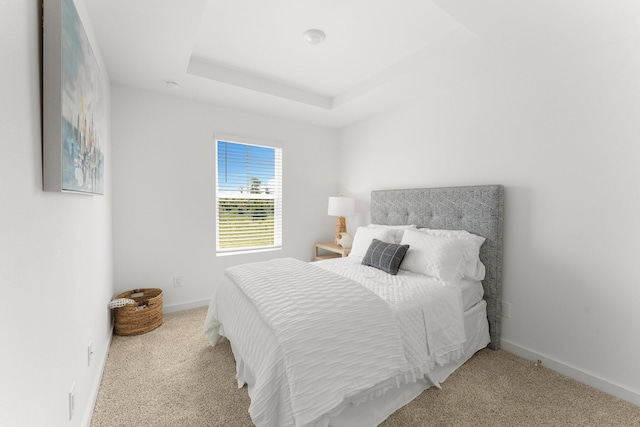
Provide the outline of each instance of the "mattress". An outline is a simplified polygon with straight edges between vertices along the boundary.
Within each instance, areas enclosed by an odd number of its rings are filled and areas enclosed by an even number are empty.
[[[257,414],[268,419],[278,419],[278,425],[294,425],[290,411],[285,405],[277,405],[273,407],[260,407],[259,403],[254,402],[254,393],[264,393],[264,388],[257,391],[254,387],[257,383],[270,384],[269,378],[265,381],[264,375],[272,375],[275,384],[283,374],[282,356],[273,332],[266,324],[247,297],[234,286],[219,286],[216,297],[225,302],[225,310],[236,319],[242,319],[242,323],[222,317],[219,332],[210,328],[214,304],[210,305],[205,333],[210,342],[214,343],[217,339],[217,333],[230,338],[231,347],[236,360],[238,387],[248,384],[248,391],[252,401],[250,412],[253,418]],[[364,399],[364,403],[349,407],[331,419],[329,426],[349,425],[375,426],[395,410],[414,398],[431,385],[437,385],[476,351],[488,344],[488,328],[486,318],[486,305],[482,299],[482,285],[478,282],[465,281],[458,284],[466,310],[464,318],[464,330],[467,335],[467,340],[462,351],[464,355],[454,363],[445,360],[446,365],[431,370],[424,381],[412,382],[404,387],[373,400]],[[370,268],[362,266],[355,259],[344,258],[313,263],[318,266],[345,276],[369,275],[368,280],[371,290],[377,293],[385,293],[382,298],[395,303],[403,294],[396,291],[404,281],[419,281],[425,276],[411,277],[412,273],[404,272],[397,277],[378,273]],[[268,391],[283,403],[289,399],[287,388],[274,387]],[[275,367],[264,368],[266,363],[275,363]],[[447,364],[451,369],[444,369]],[[345,425],[341,420],[348,420]],[[474,319],[469,327],[470,319]]]
[[[357,280],[357,275],[361,274],[365,271],[372,271],[370,267],[361,266],[361,262],[362,258],[350,256],[351,257],[337,258],[315,262],[314,264],[339,273]],[[484,295],[484,289],[481,281],[463,278],[460,282],[449,286],[456,286],[460,288],[462,294],[463,308],[467,310],[482,300]],[[420,275],[403,270],[399,270],[398,275],[396,276],[385,274],[377,274],[375,279],[384,281],[386,285],[393,286],[404,277],[419,277]],[[348,271],[353,268],[353,272]]]
[[[463,278],[457,286],[459,286],[462,292],[463,306],[465,311],[471,308],[479,302],[483,300],[484,293],[484,289],[481,281],[474,280]]]

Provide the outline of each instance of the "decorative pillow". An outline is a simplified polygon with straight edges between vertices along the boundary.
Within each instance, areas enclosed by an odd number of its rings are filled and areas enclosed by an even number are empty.
[[[406,230],[403,235],[402,244],[410,245],[411,249],[409,249],[401,265],[401,269],[410,271],[415,273],[437,278],[447,283],[456,283],[463,277],[465,256],[465,248],[462,240],[456,238],[443,236],[436,236],[431,234],[410,230]]]
[[[383,242],[374,238],[362,261],[362,264],[376,268],[386,272],[392,275],[396,275],[398,271],[399,267],[409,248],[409,245],[401,245]]]
[[[352,246],[349,256],[358,257],[364,257],[373,239],[377,239],[384,242],[394,243],[394,231],[388,229],[364,227],[358,227],[354,236],[354,240]]]
[[[394,235],[395,243],[400,243],[404,230],[410,229],[415,230],[418,228],[414,225],[387,225],[373,224],[369,224],[368,227],[375,228],[380,228],[392,230],[394,231]]]
[[[462,240],[465,247],[465,263],[463,269],[463,276],[475,280],[483,280],[486,273],[485,265],[480,261],[479,256],[480,248],[486,239],[483,237],[476,235],[464,230],[447,230],[420,228],[418,231],[432,235],[456,238]]]

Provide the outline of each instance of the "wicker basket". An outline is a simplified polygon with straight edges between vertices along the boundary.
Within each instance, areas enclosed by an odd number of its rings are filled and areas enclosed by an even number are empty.
[[[115,322],[114,323],[114,333],[117,335],[122,335],[126,336],[143,334],[158,328],[163,322],[163,299],[162,290],[157,288],[144,288],[125,292],[114,297],[114,299],[123,298],[128,298],[133,299],[136,303],[114,309]]]

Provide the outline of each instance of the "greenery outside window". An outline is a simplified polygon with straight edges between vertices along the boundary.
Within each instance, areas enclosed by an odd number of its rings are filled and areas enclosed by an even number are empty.
[[[237,138],[217,138],[216,143],[216,247],[218,255],[277,249],[281,247],[282,213],[282,149],[277,147],[239,142]]]

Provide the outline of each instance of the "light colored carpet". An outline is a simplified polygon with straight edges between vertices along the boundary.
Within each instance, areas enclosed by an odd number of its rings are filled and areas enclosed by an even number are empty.
[[[236,427],[253,425],[248,415],[249,399],[245,388],[238,390],[235,379],[235,364],[228,340],[224,339],[214,348],[208,345],[203,336],[203,326],[206,308],[164,315],[164,325],[156,330],[140,336],[128,337],[115,336],[112,342],[91,425],[97,427],[153,426],[158,427],[191,426],[215,426]],[[399,410],[383,423],[383,427],[421,426],[640,426],[640,408],[527,361],[504,351],[481,350],[443,384],[443,389],[429,389],[407,406]]]

